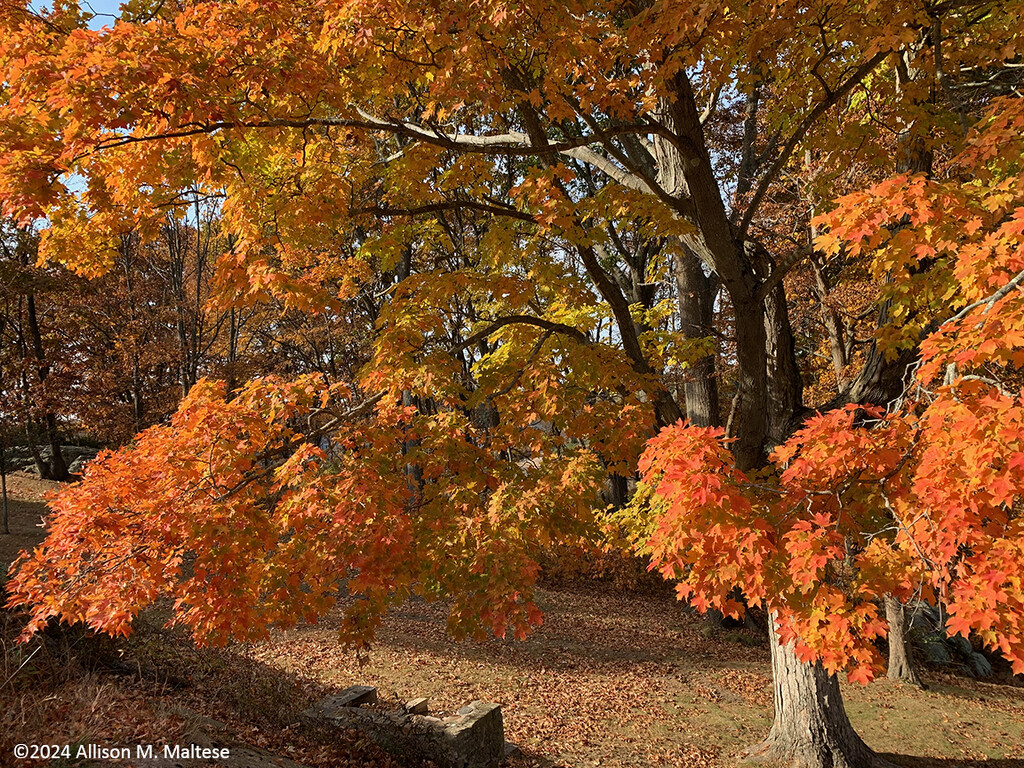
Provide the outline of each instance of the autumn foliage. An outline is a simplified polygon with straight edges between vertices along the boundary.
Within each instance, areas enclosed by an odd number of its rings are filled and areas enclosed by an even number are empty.
[[[341,588],[361,598],[349,612],[350,640],[367,640],[386,606],[415,593],[428,598],[459,594],[451,613],[451,630],[460,635],[484,629],[503,635],[509,625],[520,636],[541,618],[531,599],[537,544],[570,534],[593,499],[572,495],[588,485],[594,467],[587,454],[531,475],[514,465],[504,482],[494,473],[450,489],[433,481],[414,495],[402,443],[412,428],[420,445],[429,447],[455,425],[440,424],[437,435],[415,430],[412,410],[398,405],[386,410],[396,428],[350,423],[328,453],[293,426],[316,417],[323,423],[345,395],[310,378],[286,382],[263,377],[227,399],[223,385],[203,381],[190,392],[169,425],[149,428],[131,447],[93,461],[83,482],[58,494],[46,544],[20,564],[18,575],[8,585],[12,604],[31,602],[36,606],[28,634],[56,615],[109,633],[126,633],[136,612],[161,597],[174,598],[175,622],[187,626],[200,642],[264,637],[270,628],[315,620],[334,604]],[[445,446],[444,465],[424,463],[423,475],[431,481],[489,459],[468,441]]]
[[[772,455],[772,468],[756,475],[739,472],[733,465],[722,430],[678,425],[662,431],[648,446],[641,463],[656,514],[647,546],[661,574],[680,581],[679,596],[734,616],[743,610],[733,590],[779,617],[782,639],[795,637],[804,659],[820,658],[830,670],[851,669],[851,679],[869,680],[880,661],[872,641],[889,631],[878,609],[885,594],[943,605],[949,632],[976,637],[1012,662],[1015,673],[1024,672],[1024,522],[1019,511],[1024,492],[1024,392],[1019,387],[1024,350],[1024,188],[1017,163],[1024,148],[1022,100],[1015,98],[996,102],[955,163],[970,183],[899,176],[845,197],[821,220],[829,229],[817,242],[826,251],[868,252],[877,276],[898,276],[887,288],[893,316],[913,319],[882,330],[890,346],[917,342],[912,334],[923,333],[920,358],[891,409],[853,405],[812,418]]]
[[[250,638],[324,614],[342,589],[360,597],[348,615],[347,638],[368,639],[388,607],[412,595],[452,599],[452,631],[523,634],[541,619],[531,596],[541,547],[593,537],[602,481],[643,473],[646,483],[632,508],[642,547],[687,600],[731,614],[757,604],[779,618],[782,641],[796,640],[799,654],[866,681],[877,663],[873,640],[887,633],[877,602],[887,594],[942,603],[952,632],[973,633],[1024,670],[1020,366],[1024,363],[1022,99],[994,87],[950,97],[947,71],[1013,73],[1020,50],[1016,14],[914,2],[490,2],[455,4],[317,0],[132,3],[113,27],[92,31],[74,2],[42,15],[18,2],[3,2],[0,192],[4,213],[25,226],[45,219],[39,258],[93,279],[116,265],[118,237],[154,243],[200,199],[216,201],[219,251],[204,290],[219,319],[255,312],[262,333],[304,353],[273,369],[274,350],[194,384],[174,416],[92,463],[82,483],[58,495],[44,545],[19,563],[9,604],[31,611],[30,633],[55,616],[123,634],[141,607],[165,597],[199,641]],[[860,346],[837,367],[866,369],[805,404],[798,360],[815,353],[827,335],[790,322],[814,314],[786,299],[803,261],[833,259],[838,282],[857,285],[857,317],[846,330]],[[721,390],[700,426],[685,425],[696,364],[714,358],[701,383]],[[701,292],[710,321],[693,326],[674,316]]]

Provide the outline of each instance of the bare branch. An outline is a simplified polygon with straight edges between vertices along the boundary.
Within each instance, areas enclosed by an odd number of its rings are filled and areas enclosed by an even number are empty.
[[[796,147],[816,121],[869,74],[889,55],[890,51],[880,51],[858,68],[824,100],[818,103],[803,119],[783,147],[775,162],[761,179],[756,188],[739,227],[740,238],[745,236],[751,222],[769,187],[789,160]]]
[[[713,91],[704,110],[699,117],[699,121],[702,126],[707,122],[714,113],[718,103],[723,86],[719,85]]]
[[[578,160],[592,166],[623,186],[642,192],[652,192],[656,194],[658,190],[651,185],[646,179],[635,173],[617,166],[608,158],[589,148],[580,147],[561,152],[559,153]]]

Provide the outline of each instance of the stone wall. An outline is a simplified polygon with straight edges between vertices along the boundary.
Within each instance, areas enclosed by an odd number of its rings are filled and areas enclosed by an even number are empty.
[[[455,715],[441,718],[428,714],[427,700],[421,698],[410,701],[402,709],[387,711],[363,707],[377,702],[376,690],[366,686],[354,686],[336,695],[326,698],[305,712],[303,716],[328,722],[341,728],[363,732],[375,742],[393,754],[410,758],[431,760],[440,768],[496,768],[511,747],[505,743],[502,714],[499,704],[480,701],[474,701],[459,709]]]

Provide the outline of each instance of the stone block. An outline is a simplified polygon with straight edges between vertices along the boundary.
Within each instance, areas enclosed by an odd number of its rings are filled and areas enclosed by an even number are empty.
[[[327,698],[304,713],[343,728],[360,731],[386,750],[400,757],[431,761],[440,768],[496,768],[506,755],[502,714],[499,704],[480,701],[475,701],[459,709],[457,714],[443,719],[419,713],[426,712],[427,702],[425,698],[413,699],[400,709],[389,713],[338,703],[358,700],[358,696],[348,695],[350,690]]]
[[[425,715],[429,712],[428,699],[424,697],[420,697],[409,700],[405,704],[405,712],[412,714]]]
[[[476,700],[458,710],[459,719],[446,725],[444,732],[444,746],[450,757],[449,764],[452,768],[494,768],[505,756],[505,745],[502,713],[499,704]]]
[[[377,688],[369,686],[354,685],[337,694],[327,697],[303,712],[304,716],[319,719],[332,717],[337,711],[346,709],[359,707],[364,704],[372,704],[378,702]]]

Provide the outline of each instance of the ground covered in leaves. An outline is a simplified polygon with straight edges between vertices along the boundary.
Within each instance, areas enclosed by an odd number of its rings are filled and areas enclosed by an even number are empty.
[[[226,744],[248,743],[318,768],[405,768],[409,761],[386,755],[358,736],[302,723],[298,713],[318,699],[353,684],[376,685],[386,705],[425,695],[433,712],[442,716],[477,698],[502,704],[507,738],[523,751],[509,763],[517,768],[567,766],[710,766],[735,764],[742,748],[764,736],[772,719],[768,651],[756,631],[713,629],[661,591],[625,592],[607,583],[578,583],[541,590],[545,624],[526,641],[452,642],[445,633],[445,607],[410,601],[388,619],[372,651],[360,655],[337,644],[337,613],[316,626],[277,633],[267,642],[197,651],[182,634],[162,628],[166,615],[158,607],[141,618],[135,636],[123,642],[94,638],[74,629],[57,630],[25,646],[14,646],[19,617],[0,613],[0,765],[11,765],[13,744],[37,742],[119,744],[176,743],[200,727]],[[944,671],[926,670],[930,690],[920,691],[882,681],[867,687],[847,686],[844,691],[853,724],[871,746],[907,766],[1024,767],[1024,689],[1008,683],[974,681]],[[40,493],[47,485],[26,476],[12,482],[12,537],[0,537],[0,563],[11,562],[13,549],[39,538]]]

